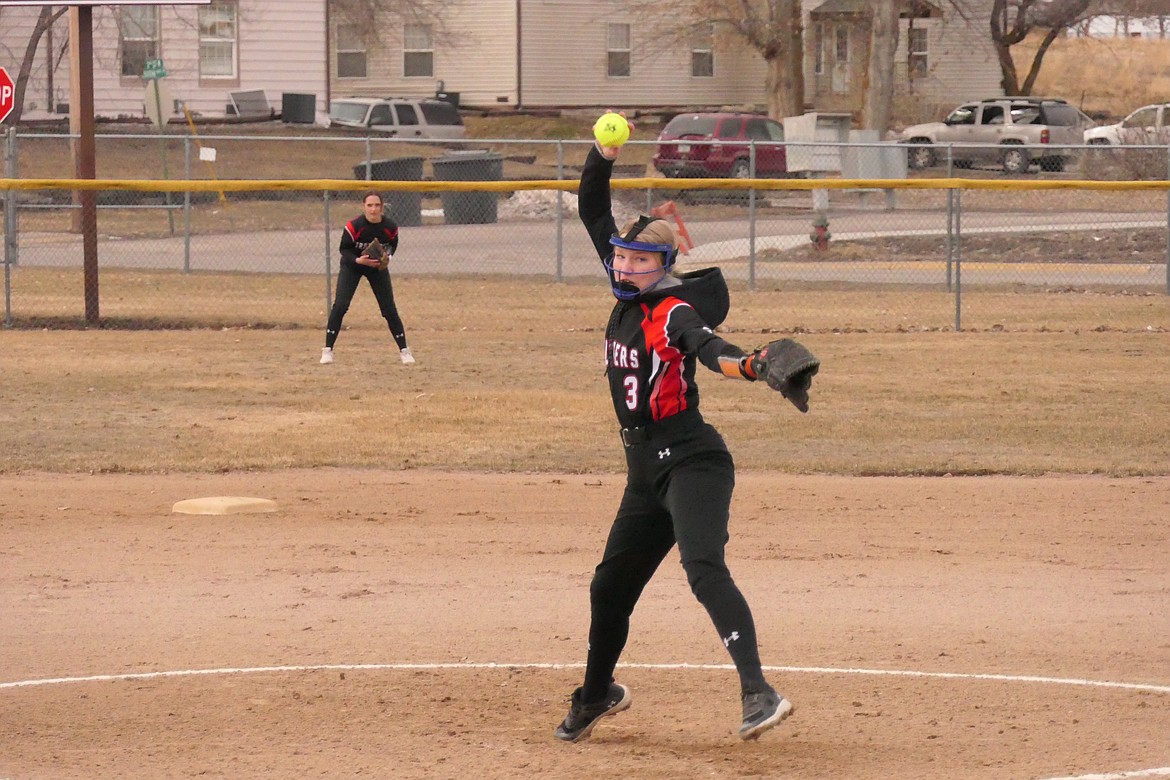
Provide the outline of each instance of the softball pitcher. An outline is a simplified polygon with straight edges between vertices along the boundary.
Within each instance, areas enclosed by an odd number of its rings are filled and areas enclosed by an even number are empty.
[[[645,586],[676,543],[691,591],[706,610],[738,672],[742,703],[741,739],[754,739],[789,716],[795,708],[763,676],[752,612],[724,562],[734,475],[734,463],[721,435],[701,417],[695,374],[697,362],[722,375],[751,381],[762,377],[805,412],[808,388],[820,362],[789,338],[749,354],[712,331],[725,319],[730,305],[728,288],[718,267],[677,274],[672,271],[680,243],[672,223],[644,216],[618,230],[611,210],[610,179],[618,148],[596,144],[589,152],[579,183],[579,213],[607,273],[616,299],[605,333],[606,370],[627,464],[627,483],[601,559],[590,585],[591,617],[584,684],[572,693],[569,713],[555,730],[556,738],[573,743],[588,737],[598,721],[630,707],[631,691],[612,677],[628,636],[631,614]]]

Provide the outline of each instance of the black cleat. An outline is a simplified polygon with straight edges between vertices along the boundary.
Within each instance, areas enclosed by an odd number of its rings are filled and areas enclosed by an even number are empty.
[[[738,733],[742,740],[754,740],[764,732],[780,723],[794,712],[794,706],[783,696],[770,688],[762,692],[744,694],[742,699],[743,707],[743,721]]]
[[[632,699],[628,687],[611,682],[606,698],[595,704],[583,704],[581,700],[582,688],[578,688],[572,693],[570,711],[564,720],[554,731],[555,737],[561,740],[575,743],[588,737],[596,724],[601,718],[614,715],[630,707]]]

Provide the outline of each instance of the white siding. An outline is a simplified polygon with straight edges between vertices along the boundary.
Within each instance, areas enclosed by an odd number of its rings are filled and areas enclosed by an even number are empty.
[[[434,95],[441,79],[447,92],[458,92],[464,105],[515,105],[517,72],[516,61],[516,4],[514,0],[475,0],[461,4],[447,21],[447,37],[435,39],[434,77],[408,77],[403,76],[403,54],[401,22],[393,21],[393,29],[385,30],[381,47],[368,51],[367,78],[335,78],[332,91],[334,96],[388,96],[425,97]],[[344,20],[330,19],[334,28]],[[330,66],[336,74],[336,56]]]
[[[951,106],[964,100],[1002,95],[1000,68],[987,28],[992,0],[967,0],[968,20],[964,20],[947,0],[933,0],[941,12],[940,18],[914,20],[914,27],[928,30],[928,75],[914,80],[912,93],[907,77],[908,20],[901,19],[898,48],[895,55],[896,89],[898,95],[913,95],[928,116],[933,117],[939,106]],[[811,102],[850,102],[859,108],[861,101],[861,78],[856,78],[848,96],[823,93],[819,96],[815,93],[814,26],[809,12],[822,4],[823,0],[803,0],[806,60],[805,66],[806,98]],[[847,17],[824,19],[828,28],[850,24]],[[850,43],[856,57],[868,50],[867,46],[855,41],[852,33]],[[854,61],[852,67],[864,69],[866,63]]]
[[[691,50],[683,45],[664,49],[659,41],[638,37],[639,18],[624,10],[624,4],[607,0],[600,2],[569,0],[527,0],[523,5],[523,102],[526,107],[555,106],[614,107],[754,104],[764,102],[764,66],[758,53],[717,41],[714,53],[714,78],[696,78],[691,75]],[[629,22],[634,33],[630,78],[607,76],[607,24]]]
[[[965,21],[951,11],[943,23],[932,19],[928,36],[929,62],[929,73],[923,94],[923,98],[949,105],[971,100],[1003,95],[1001,83],[1002,76],[995,51],[987,29],[987,15],[973,15],[970,21]]]

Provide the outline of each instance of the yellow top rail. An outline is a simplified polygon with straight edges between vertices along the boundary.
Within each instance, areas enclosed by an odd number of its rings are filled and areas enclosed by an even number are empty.
[[[423,181],[324,179],[295,180],[213,180],[63,179],[0,178],[0,190],[118,190],[164,192],[321,191],[362,191],[370,189],[406,192],[508,192],[522,190],[556,190],[574,192],[578,189],[578,180]],[[708,190],[737,190],[790,191],[832,189],[875,189],[1026,190],[1170,191],[1170,181],[1010,180],[948,178],[942,179],[709,179],[622,178],[610,180],[611,189]]]

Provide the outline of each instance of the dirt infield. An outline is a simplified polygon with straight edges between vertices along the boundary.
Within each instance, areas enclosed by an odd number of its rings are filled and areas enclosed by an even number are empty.
[[[620,492],[620,476],[315,469],[190,475],[5,474],[0,507],[0,778],[482,778],[548,777],[1045,778],[1128,772],[1136,778],[1170,771],[1170,576],[1167,572],[1170,478],[854,478],[741,473],[733,508],[730,566],[754,608],[765,662],[773,680],[797,705],[796,716],[755,744],[739,743],[735,673],[672,555],[644,595],[619,677],[633,689],[634,706],[575,747],[550,736],[581,673],[585,651],[587,584]],[[213,494],[276,499],[275,513],[220,516],[174,515],[173,502]],[[114,680],[23,682],[111,674]]]

